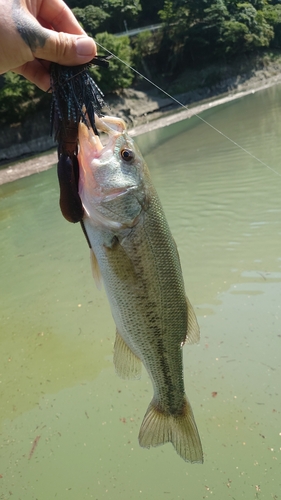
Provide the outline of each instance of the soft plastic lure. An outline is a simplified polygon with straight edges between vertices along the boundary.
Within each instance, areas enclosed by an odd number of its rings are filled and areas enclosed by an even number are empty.
[[[94,133],[98,135],[97,129],[95,125],[95,114],[101,116],[103,107],[105,106],[104,96],[102,92],[89,74],[89,69],[92,64],[105,67],[108,66],[108,58],[104,57],[96,57],[91,62],[84,65],[70,67],[61,65],[54,63],[51,66],[51,87],[52,95],[51,118],[51,132],[58,144],[58,159],[57,170],[60,189],[60,206],[63,216],[69,221],[74,223],[82,221],[84,210],[78,193],[79,167],[77,158],[78,148],[78,125],[81,120],[88,127],[93,129]]]

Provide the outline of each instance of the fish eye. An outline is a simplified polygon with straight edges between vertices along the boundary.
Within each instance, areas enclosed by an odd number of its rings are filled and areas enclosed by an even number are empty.
[[[121,150],[121,155],[122,159],[128,162],[134,159],[135,157],[135,155],[133,151],[129,149],[125,149]]]

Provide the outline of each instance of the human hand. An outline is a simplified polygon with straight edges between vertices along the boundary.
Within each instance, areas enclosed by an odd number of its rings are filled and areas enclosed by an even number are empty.
[[[63,65],[78,65],[90,61],[96,54],[96,46],[94,40],[87,36],[70,10],[62,0],[0,0],[0,9],[1,13],[0,22],[0,74],[10,70],[23,76],[45,91],[50,87],[50,81],[49,68],[50,62],[56,62]]]

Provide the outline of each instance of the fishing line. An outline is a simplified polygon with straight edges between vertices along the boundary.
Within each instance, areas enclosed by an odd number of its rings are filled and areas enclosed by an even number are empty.
[[[194,116],[195,116],[205,124],[211,128],[223,137],[245,153],[264,166],[273,172],[277,175],[281,177],[281,173],[280,173],[246,149],[238,143],[229,137],[210,123],[199,115],[194,112]],[[163,89],[156,84],[133,67],[131,66],[109,50],[96,41],[95,42],[101,49],[106,51],[112,56],[138,75],[167,96],[183,108],[190,111],[192,109],[182,103]]]

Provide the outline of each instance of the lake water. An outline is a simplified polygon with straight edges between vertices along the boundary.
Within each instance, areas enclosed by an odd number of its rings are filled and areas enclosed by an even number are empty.
[[[201,329],[201,344],[184,348],[185,386],[194,411],[204,450],[204,465],[193,465],[183,462],[170,444],[147,450],[138,446],[138,430],[152,394],[151,384],[144,370],[141,381],[123,381],[115,374],[112,357],[115,329],[104,291],[97,291],[91,275],[87,245],[79,226],[67,223],[61,216],[58,206],[58,188],[55,168],[0,187],[0,282],[1,286],[0,331],[0,499],[33,500],[120,500],[231,499],[279,499],[281,493],[281,196],[281,86],[276,86],[203,113],[202,117],[277,171],[279,176],[261,164],[195,117],[136,138],[148,163],[180,253],[187,293],[195,308]]]

